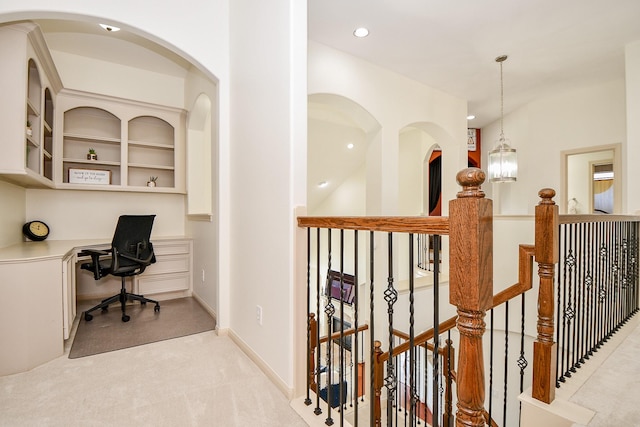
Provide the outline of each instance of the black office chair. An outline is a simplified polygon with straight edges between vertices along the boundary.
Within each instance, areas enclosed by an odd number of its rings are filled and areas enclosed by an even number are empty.
[[[81,269],[93,271],[95,281],[107,275],[121,276],[121,289],[120,293],[104,300],[99,304],[84,312],[85,321],[91,321],[93,317],[90,313],[98,309],[106,311],[109,305],[120,300],[122,315],[122,322],[128,322],[130,318],[125,311],[126,301],[139,301],[143,306],[148,302],[155,304],[154,311],[159,313],[160,307],[159,302],[140,295],[127,292],[125,284],[126,277],[138,275],[145,271],[146,267],[156,262],[152,243],[149,241],[155,215],[123,215],[119,217],[110,250],[96,250],[88,249],[81,251],[80,255],[90,255],[93,262],[81,264]]]

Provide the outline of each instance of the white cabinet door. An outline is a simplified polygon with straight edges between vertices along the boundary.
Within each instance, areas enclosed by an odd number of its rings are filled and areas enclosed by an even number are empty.
[[[76,305],[75,266],[76,258],[75,251],[64,258],[62,264],[62,279],[63,301],[63,331],[64,341],[69,338],[71,330],[76,314]]]

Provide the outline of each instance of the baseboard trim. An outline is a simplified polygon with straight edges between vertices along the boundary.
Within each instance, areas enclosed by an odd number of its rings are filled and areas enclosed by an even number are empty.
[[[217,324],[217,315],[214,309],[211,307],[201,298],[194,292],[193,291],[192,296],[216,321],[216,326]]]
[[[251,349],[233,330],[225,329],[225,332],[236,344],[265,374],[271,381],[285,396],[289,401],[293,399],[293,389],[287,386],[277,374],[277,373],[270,368],[260,357],[260,356]]]

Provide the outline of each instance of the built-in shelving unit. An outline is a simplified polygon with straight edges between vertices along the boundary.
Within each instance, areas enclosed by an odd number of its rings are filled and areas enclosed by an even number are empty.
[[[175,135],[175,130],[173,126],[160,118],[147,116],[141,116],[128,121],[128,186],[146,186],[152,177],[157,178],[154,182],[156,187],[162,188],[164,187],[171,188],[175,186],[175,151],[174,147]]]
[[[109,171],[110,177],[108,185],[120,185],[121,153],[121,120],[111,113],[103,109],[92,107],[76,107],[64,112],[63,154],[62,183],[69,183],[70,169],[77,169]],[[95,150],[97,158],[93,160],[88,157],[89,150]]]
[[[185,134],[186,113],[183,109],[67,89],[63,87],[39,27],[33,23],[26,22],[0,27],[0,57],[4,58],[0,73],[0,92],[3,104],[11,107],[0,110],[0,126],[3,130],[0,139],[4,152],[0,158],[0,178],[25,187],[54,188],[87,190],[186,193],[185,165],[186,161]],[[90,149],[96,150],[97,158],[87,157]]]
[[[64,132],[59,136],[62,141],[62,152],[61,179],[57,186],[61,188],[99,190],[184,193],[186,189],[184,175],[185,151],[184,147],[185,111],[178,109],[64,89],[59,96],[60,123]],[[75,173],[91,173],[86,171],[98,171],[102,174],[108,173],[109,180],[102,179],[91,184],[79,183],[70,180],[70,170]],[[98,159],[88,159],[89,149],[94,149]]]
[[[24,22],[0,27],[0,55],[3,59],[3,65],[0,71],[0,91],[3,103],[11,108],[2,109],[0,116],[0,126],[3,130],[2,135],[3,154],[0,158],[0,178],[27,187],[49,188],[54,186],[54,168],[55,158],[53,125],[56,96],[62,85],[39,28],[33,23]]]

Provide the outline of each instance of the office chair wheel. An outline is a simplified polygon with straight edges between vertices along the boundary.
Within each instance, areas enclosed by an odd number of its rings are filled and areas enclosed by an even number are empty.
[[[104,312],[108,311],[108,306],[104,307],[103,308],[102,306],[101,311]]]
[[[124,322],[128,322],[130,320],[130,316],[127,315],[123,315],[122,317],[122,321]]]
[[[91,314],[87,313],[84,314],[85,321],[90,321],[94,318],[93,317]]]
[[[143,307],[144,306],[146,305],[146,301],[140,301],[140,303]]]
[[[160,307],[157,303],[154,308],[154,312],[158,312],[160,311]]]

